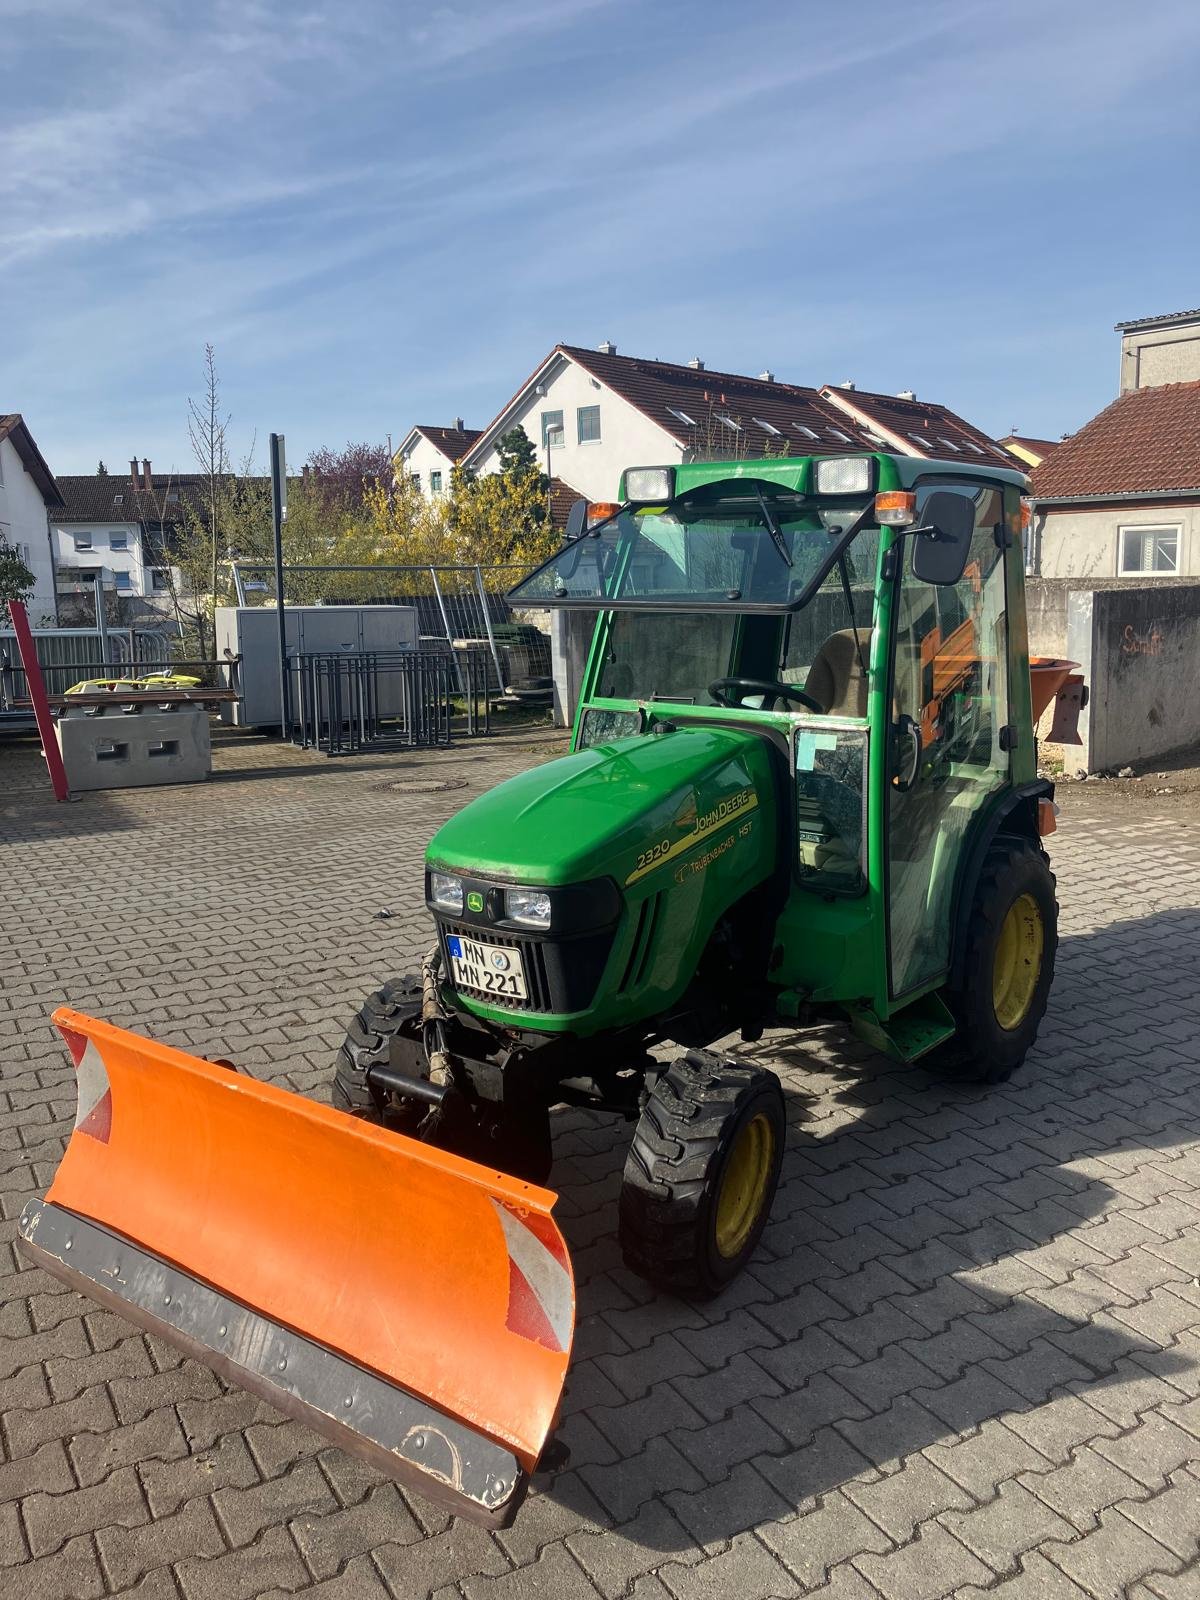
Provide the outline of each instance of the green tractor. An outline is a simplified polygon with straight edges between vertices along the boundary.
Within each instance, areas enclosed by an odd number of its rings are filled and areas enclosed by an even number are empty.
[[[564,1103],[616,1112],[636,1124],[623,1175],[618,1234],[629,1267],[669,1290],[716,1294],[754,1252],[777,1186],[785,1135],[784,1097],[776,1074],[712,1045],[732,1034],[756,1042],[768,1026],[799,1028],[838,1018],[879,1050],[966,1083],[999,1083],[1023,1061],[1045,1012],[1057,945],[1055,883],[1041,839],[1054,828],[1053,785],[1038,778],[1027,645],[1019,472],[876,453],[628,469],[616,507],[575,507],[565,546],[511,592],[517,608],[568,608],[597,615],[568,755],[523,773],[468,804],[431,839],[424,888],[438,937],[421,973],[388,983],[362,1006],[336,1058],[334,1105],[536,1182],[550,1169],[550,1107]]]

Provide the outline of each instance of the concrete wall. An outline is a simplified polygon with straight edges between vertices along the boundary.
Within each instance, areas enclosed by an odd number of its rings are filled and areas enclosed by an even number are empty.
[[[1200,316],[1190,322],[1173,326],[1127,331],[1122,338],[1120,388],[1122,393],[1132,389],[1200,379]]]
[[[0,535],[10,547],[16,548],[35,578],[35,587],[28,606],[30,619],[34,626],[53,624],[56,616],[55,586],[46,505],[41,491],[27,471],[11,440],[5,439],[0,442]]]
[[[1177,576],[1200,577],[1200,501],[1066,509],[1038,508],[1032,534],[1032,546],[1040,578],[1105,579],[1119,576],[1120,529],[1140,527],[1177,527],[1179,531]],[[1137,579],[1145,584],[1148,575]]]
[[[1083,743],[1070,758],[1090,772],[1119,769],[1122,765],[1143,763],[1200,740],[1200,584],[1076,591],[1067,600],[1067,656],[1081,663],[1090,698],[1079,725]]]

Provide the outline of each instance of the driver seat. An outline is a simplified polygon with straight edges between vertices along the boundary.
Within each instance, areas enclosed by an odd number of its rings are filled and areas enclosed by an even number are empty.
[[[846,629],[831,634],[820,647],[805,682],[804,692],[820,703],[824,714],[851,717],[867,717],[868,676],[862,669],[853,629]],[[865,655],[869,647],[869,634],[859,633]]]

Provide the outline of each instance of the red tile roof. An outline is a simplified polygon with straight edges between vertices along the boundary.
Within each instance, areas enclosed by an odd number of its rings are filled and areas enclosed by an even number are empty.
[[[569,357],[661,427],[683,447],[720,458],[769,454],[830,454],[873,447],[866,433],[811,388],[560,344],[555,349]]]
[[[577,500],[587,498],[555,475],[550,479],[549,498],[551,522],[559,530],[565,529],[570,509]]]
[[[1062,442],[1051,457],[1035,469],[1031,478],[1035,498],[1074,499],[1169,491],[1200,493],[1200,381],[1129,390],[1068,439]]]
[[[452,462],[458,462],[479,436],[481,430],[475,429],[447,427],[427,425],[416,425],[415,430],[423,435]]]
[[[1002,447],[1019,446],[1038,456],[1043,460],[1059,448],[1062,441],[1052,441],[1013,433],[998,441]]]
[[[0,414],[0,443],[7,439],[11,442],[23,465],[35,482],[47,506],[61,506],[63,502],[62,496],[53,474],[37,446],[21,413]]]
[[[1012,458],[995,440],[941,405],[904,397],[827,386],[823,394],[837,397],[833,403],[853,408],[867,427],[876,429],[895,441],[899,451],[945,460],[959,457],[976,465],[987,463],[1012,467]]]

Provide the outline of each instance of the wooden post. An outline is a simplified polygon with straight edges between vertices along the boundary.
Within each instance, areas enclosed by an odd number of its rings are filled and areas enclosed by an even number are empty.
[[[9,600],[8,608],[34,712],[43,752],[56,799],[63,803],[71,798],[39,662],[24,602]]]

